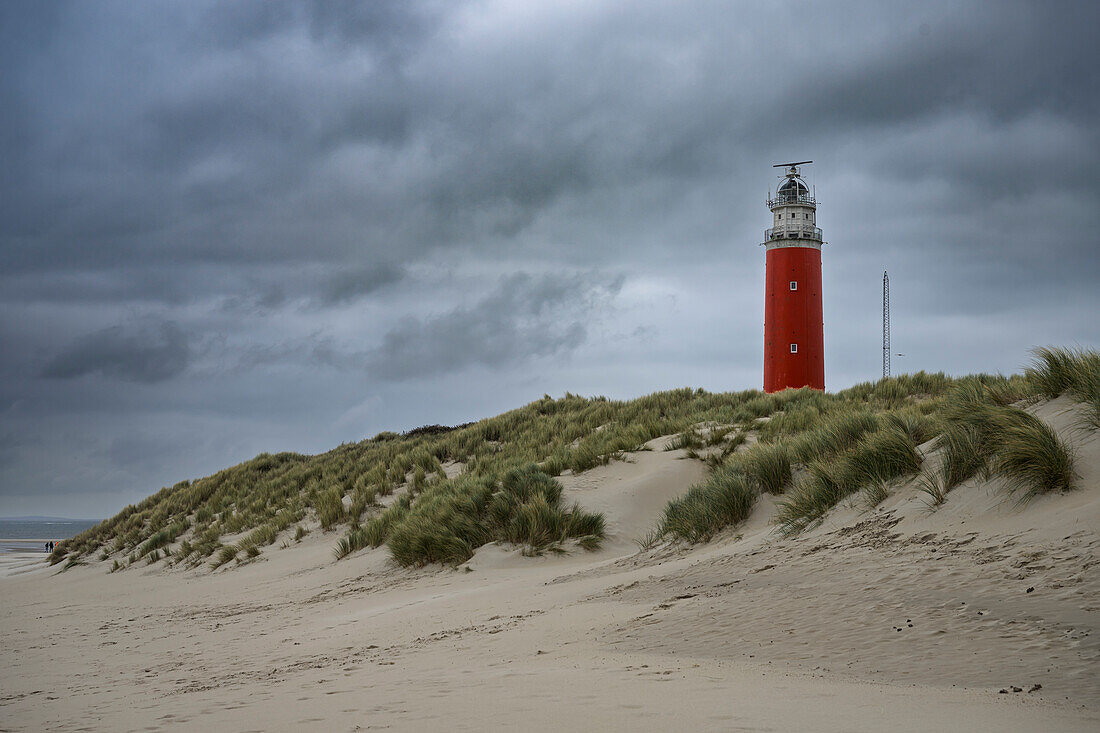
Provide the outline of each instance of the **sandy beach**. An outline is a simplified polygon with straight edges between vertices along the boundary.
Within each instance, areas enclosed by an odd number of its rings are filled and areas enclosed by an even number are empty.
[[[99,561],[60,572],[31,561],[1,580],[0,626],[5,641],[0,728],[16,731],[281,730],[548,730],[1087,731],[1100,727],[1100,535],[1100,445],[1094,432],[1075,438],[1082,489],[1017,506],[995,483],[964,483],[934,512],[911,483],[871,510],[843,504],[821,526],[793,538],[780,537],[770,522],[773,500],[766,496],[747,524],[701,546],[668,545],[640,553],[637,545],[666,502],[704,475],[704,466],[657,441],[628,459],[562,479],[568,497],[608,516],[609,540],[599,552],[528,558],[515,549],[489,544],[459,568],[401,569],[380,548],[333,561],[336,534],[314,530],[300,543],[266,553],[257,561],[216,571],[140,568],[113,574]],[[1056,399],[1037,412],[1062,431],[1069,431],[1068,403]]]

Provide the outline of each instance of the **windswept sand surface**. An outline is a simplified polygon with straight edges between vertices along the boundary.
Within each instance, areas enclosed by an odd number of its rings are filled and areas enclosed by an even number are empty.
[[[766,496],[748,524],[700,548],[666,547],[638,555],[634,541],[650,528],[664,503],[703,475],[703,467],[675,452],[644,452],[576,477],[562,477],[569,498],[606,513],[613,536],[601,552],[526,559],[508,548],[485,546],[464,568],[409,571],[393,567],[384,550],[361,552],[335,564],[330,553],[338,535],[315,532],[290,549],[268,548],[258,562],[216,573],[138,568],[110,575],[102,562],[61,573],[43,569],[0,580],[0,622],[4,643],[0,682],[0,729],[21,731],[528,730],[1094,731],[1100,728],[1100,440],[1076,435],[1083,488],[1072,494],[1044,497],[1018,510],[995,483],[959,487],[939,510],[929,514],[914,486],[903,487],[873,512],[842,506],[824,525],[793,540],[778,537],[769,523],[772,501]],[[1065,429],[1064,405],[1056,402],[1039,409],[1042,416]]]
[[[36,540],[0,540],[8,547],[13,549],[0,552],[0,578],[34,572],[43,569],[47,564],[48,556],[41,548],[43,543]]]

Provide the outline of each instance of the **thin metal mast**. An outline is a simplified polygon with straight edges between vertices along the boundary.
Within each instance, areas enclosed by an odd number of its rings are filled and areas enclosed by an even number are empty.
[[[883,301],[882,344],[883,351],[882,360],[882,377],[886,378],[891,376],[891,350],[890,319],[890,295],[888,272],[884,270],[883,281]]]

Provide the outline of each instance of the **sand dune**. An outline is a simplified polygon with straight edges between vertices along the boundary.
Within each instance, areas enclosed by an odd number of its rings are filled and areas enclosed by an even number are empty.
[[[561,730],[921,730],[1078,731],[1100,727],[1100,577],[1100,441],[1093,435],[1075,434],[1082,489],[1069,494],[1044,496],[1021,509],[994,483],[968,482],[931,513],[913,484],[901,487],[873,512],[842,505],[822,525],[795,538],[779,537],[769,522],[772,500],[766,496],[748,523],[701,547],[665,546],[640,554],[634,541],[650,528],[666,502],[704,474],[702,464],[661,448],[563,479],[567,497],[606,514],[611,538],[599,552],[527,558],[509,547],[486,546],[459,569],[400,570],[380,548],[333,563],[334,534],[311,533],[298,546],[266,553],[256,562],[216,572],[154,569],[108,574],[103,563],[4,578],[0,620],[4,641],[0,726],[3,730]],[[1039,415],[1070,435],[1069,404],[1058,401],[1039,407]]]

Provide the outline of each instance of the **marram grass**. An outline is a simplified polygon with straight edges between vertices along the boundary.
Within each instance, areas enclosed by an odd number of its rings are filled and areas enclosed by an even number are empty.
[[[1049,425],[1034,416],[1016,409],[1004,425],[999,451],[994,459],[994,472],[1005,479],[1010,489],[1021,493],[1021,502],[1039,495],[1057,491],[1066,491],[1074,488],[1076,477],[1072,452]]]
[[[397,562],[404,565],[423,565],[434,563],[457,565],[469,559],[478,547],[496,541],[520,545],[528,555],[560,547],[571,539],[584,549],[597,549],[605,534],[603,515],[586,512],[578,505],[567,506],[563,501],[561,484],[533,464],[508,470],[500,480],[467,476],[453,481],[433,483],[414,499],[404,497],[360,529],[353,529],[338,544],[334,552],[338,559],[365,547],[386,544]]]
[[[773,494],[781,494],[791,481],[792,474],[791,461],[787,444],[774,444],[758,443],[729,460],[728,465],[748,477],[760,491]]]
[[[315,456],[288,453],[266,454],[213,475],[167,487],[58,546],[51,562],[102,552],[125,557],[174,523],[188,521],[191,526],[181,537],[192,545],[188,563],[205,563],[222,551],[222,538],[271,524],[281,534],[303,520],[315,521],[329,531],[362,524],[369,544],[384,542],[397,515],[410,508],[386,509],[375,504],[377,497],[406,496],[410,482],[416,482],[417,504],[463,478],[445,479],[443,463],[457,464],[467,477],[497,481],[512,468],[536,463],[549,476],[566,471],[580,472],[616,459],[659,436],[680,433],[698,424],[744,425],[775,410],[780,401],[757,390],[730,394],[713,394],[702,390],[678,389],[623,402],[568,394],[556,400],[547,396],[519,409],[457,428],[410,431],[407,435],[386,433]]]
[[[556,399],[546,396],[514,411],[454,428],[431,426],[404,434],[386,433],[315,456],[291,453],[265,454],[207,477],[168,486],[58,546],[50,558],[53,563],[105,556],[121,570],[149,557],[158,562],[219,565],[263,552],[272,544],[301,538],[311,525],[343,534],[336,555],[385,544],[400,563],[460,562],[487,541],[514,542],[535,553],[560,547],[565,541],[592,548],[604,533],[602,517],[563,503],[547,485],[521,497],[506,486],[508,474],[518,468],[532,485],[565,472],[577,473],[619,459],[661,435],[680,435],[682,443],[706,445],[712,476],[668,506],[659,533],[698,542],[745,518],[761,492],[778,494],[781,526],[791,532],[813,524],[838,502],[861,491],[868,504],[921,467],[917,446],[928,442],[945,457],[937,485],[945,501],[949,490],[974,476],[1000,475],[1022,497],[1073,488],[1072,452],[1051,433],[1015,415],[1022,400],[1068,396],[1081,405],[1082,428],[1100,428],[1100,357],[1094,349],[1038,349],[1026,375],[951,377],[921,372],[862,384],[831,394],[802,389],[767,395],[758,390],[719,394],[684,388],[624,401],[568,395]],[[442,465],[452,465],[462,474],[448,479]],[[751,434],[759,443],[745,450],[742,445]],[[245,538],[227,547],[227,534]],[[377,502],[396,495],[387,508]]]
[[[795,533],[812,526],[820,521],[826,513],[847,496],[858,491],[859,487],[847,472],[847,465],[843,463],[836,463],[820,458],[808,465],[804,476],[781,503],[777,504],[776,521],[785,533]]]
[[[880,480],[864,486],[861,490],[865,507],[871,509],[879,505],[889,497],[890,491],[890,486],[888,482]]]
[[[1091,386],[1100,370],[1100,352],[1076,348],[1039,347],[1032,350],[1032,362],[1024,373],[1037,395],[1051,399],[1058,397],[1067,392],[1073,393],[1080,398],[1087,399],[1091,392]]]
[[[1072,490],[1076,479],[1072,451],[1046,423],[1013,405],[1034,396],[1053,397],[1068,393],[1083,405],[1082,427],[1094,430],[1100,423],[1100,359],[1094,350],[1037,350],[1037,359],[1026,377],[978,375],[955,380],[939,375],[923,374],[861,385],[837,394],[838,401],[826,395],[799,400],[792,390],[784,412],[772,416],[759,430],[760,438],[802,469],[800,479],[784,491],[775,519],[784,532],[795,533],[816,525],[836,505],[859,491],[865,507],[872,508],[887,498],[892,484],[919,474],[918,486],[932,508],[945,502],[950,491],[970,478],[999,476],[1024,501],[1045,492]],[[724,524],[702,499],[705,494],[694,488],[682,502],[670,504],[655,536],[646,537],[644,547],[652,546],[660,536],[671,535],[691,541],[706,540],[721,528],[745,519],[739,513]],[[759,477],[769,475],[751,462],[748,452],[728,458],[723,466],[763,490],[769,490]],[[920,474],[923,457],[916,447],[932,438],[941,458],[939,471]]]
[[[1063,348],[1041,347],[1032,350],[1033,359],[1025,374],[1036,395],[1052,399],[1067,393],[1082,405],[1079,427],[1089,431],[1100,429],[1100,352],[1078,348]]]
[[[730,467],[721,467],[710,474],[704,481],[689,488],[685,495],[668,503],[660,527],[660,535],[668,535],[690,542],[706,541],[725,527],[739,523],[747,519],[760,494],[756,483],[745,474]]]

